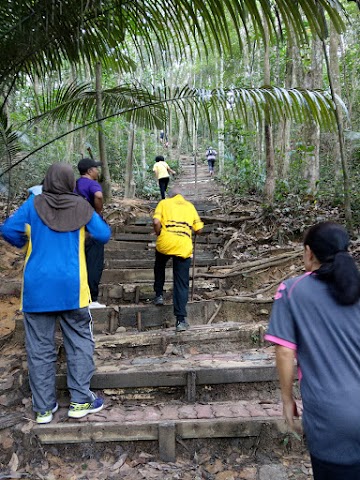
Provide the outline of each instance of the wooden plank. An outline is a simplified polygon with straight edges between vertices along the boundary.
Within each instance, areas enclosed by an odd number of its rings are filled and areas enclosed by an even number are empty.
[[[130,369],[126,371],[95,373],[91,381],[91,386],[93,389],[116,388],[135,388],[158,387],[179,387],[188,385],[188,377],[189,371],[196,372],[196,385],[210,385],[234,383],[243,383],[260,382],[277,381],[278,377],[276,367],[271,365],[266,366],[250,367],[242,366],[240,362],[238,367],[226,368],[214,368],[195,367],[191,364],[188,369],[184,368],[180,368],[176,370],[174,366],[170,365],[169,371],[166,364],[162,364],[163,370],[155,369],[151,370],[145,365],[143,371],[138,371],[134,369]],[[61,389],[66,389],[66,374],[57,374],[57,386]]]
[[[108,254],[105,260],[105,269],[129,268],[134,269],[153,268],[154,264],[154,252],[151,252],[151,254],[147,255],[151,258],[135,258],[131,259],[127,258],[114,258]],[[235,259],[224,259],[214,258],[213,254],[207,252],[203,252],[196,256],[196,266],[201,267],[219,266],[228,265],[232,265],[235,261]],[[168,264],[170,265],[170,260]]]
[[[225,339],[229,342],[237,342],[245,336],[249,336],[262,324],[250,325],[246,323],[217,323],[208,325],[198,327],[196,326],[187,331],[183,332],[181,336],[181,342],[186,343],[192,342],[199,343],[206,342],[210,340],[215,341]],[[161,345],[165,336],[171,342],[179,341],[179,335],[172,329],[166,329],[164,330],[150,331],[138,333],[129,332],[111,335],[97,335],[95,339],[97,346],[118,345],[121,349],[128,346]]]
[[[275,435],[279,432],[285,432],[286,426],[284,420],[280,418],[260,417],[242,418],[200,419],[178,420],[171,422],[161,422],[157,421],[124,423],[110,422],[98,422],[56,423],[33,426],[32,431],[40,440],[44,444],[53,444],[101,442],[154,441],[159,439],[159,428],[160,424],[161,434],[165,432],[164,428],[168,429],[166,433],[170,432],[171,438],[171,445],[170,455],[173,448],[173,428],[178,437],[184,440],[190,439],[213,438],[235,438],[258,437],[265,426],[271,429]],[[162,446],[166,450],[166,437],[170,443],[170,436],[163,435]],[[167,423],[170,427],[165,427]]]
[[[158,428],[159,448],[159,455],[161,460],[165,462],[176,462],[176,427],[174,422],[164,422],[159,424]]]
[[[267,365],[263,366],[249,366],[234,368],[208,369],[199,369],[197,372],[197,385],[240,383],[263,382],[274,381],[278,380],[278,376],[276,368],[274,365]]]
[[[196,385],[197,375],[196,371],[189,371],[187,374],[187,389],[186,393],[188,402],[191,403],[195,403],[196,399]]]
[[[170,387],[185,386],[187,382],[186,371],[162,372],[157,371],[153,372],[149,371],[143,371],[137,372],[133,370],[127,372],[121,372],[97,373],[92,377],[91,384],[91,388],[95,389],[116,388],[132,388],[155,387]],[[56,376],[57,380],[57,387],[60,389],[67,389],[66,374],[59,374]]]
[[[264,422],[271,423],[271,419],[268,417],[265,419],[224,419],[209,419],[193,421],[193,420],[188,421],[184,420],[176,424],[176,433],[183,439],[206,438],[218,438],[251,437],[256,437],[260,434],[262,426]]]
[[[40,426],[34,425],[32,432],[45,444],[55,444],[72,443],[95,442],[128,441],[149,440],[158,440],[158,425],[155,423],[145,423],[135,422],[127,424],[123,423],[105,422],[96,422],[92,423],[88,422],[69,423],[65,424],[61,423],[45,424]]]

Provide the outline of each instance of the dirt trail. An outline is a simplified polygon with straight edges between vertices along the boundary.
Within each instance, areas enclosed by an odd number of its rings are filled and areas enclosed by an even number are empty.
[[[149,442],[98,444],[93,441],[79,445],[73,444],[62,446],[43,446],[32,432],[33,426],[29,388],[23,378],[26,374],[26,357],[21,336],[10,338],[15,326],[15,318],[20,318],[19,300],[23,255],[0,240],[0,251],[2,255],[0,289],[0,355],[2,361],[0,371],[0,405],[4,408],[0,418],[0,471],[10,476],[3,478],[22,478],[56,480],[80,480],[109,479],[140,480],[144,479],[177,480],[310,480],[311,469],[304,445],[293,444],[294,440],[290,435],[284,436],[282,445],[274,445],[269,442],[268,448],[257,453],[261,443],[268,441],[265,434],[258,438],[254,448],[248,448],[254,440],[235,438],[225,441],[221,439],[182,441],[180,437],[176,439],[178,454],[175,464],[159,462],[157,448],[150,447]],[[215,179],[209,176],[205,162],[199,160],[196,182],[194,161],[188,157],[182,157],[182,174],[176,182],[191,201],[206,205],[213,202],[216,213],[209,212],[208,216],[221,214],[221,189]],[[126,218],[133,220],[149,215],[155,202],[129,201],[114,201],[105,214],[113,225],[123,225]],[[205,340],[202,345],[187,345],[179,352],[174,342],[170,344],[165,353],[158,353],[162,365],[170,365],[182,354],[185,369],[190,355],[194,355],[194,366],[198,362],[215,364],[214,358],[206,350]],[[126,409],[126,404],[105,412],[103,417],[96,418],[94,424],[107,421],[106,415],[119,416],[124,422],[131,416],[145,418],[151,414],[163,413],[165,407],[141,404],[141,398],[148,398],[149,391],[138,393],[138,404]],[[208,415],[206,400],[210,394],[217,395],[215,386],[207,390],[206,384],[202,395],[205,400],[190,407],[179,406],[175,409],[188,419],[198,419]],[[274,283],[274,271],[259,271],[244,277],[241,287],[249,292],[256,289],[258,284]],[[230,342],[224,333],[223,347],[226,353],[219,360],[224,369],[229,363],[237,361],[238,354],[231,354]],[[229,408],[217,403],[211,407],[211,415],[216,419],[228,414]],[[60,402],[60,411],[64,412],[56,417],[55,425],[66,428],[66,402]],[[210,253],[218,259],[220,246],[208,244],[208,250],[197,258],[208,261]],[[137,362],[136,368],[142,369],[141,362],[148,363],[148,358],[138,353],[133,360],[123,361],[124,365]],[[116,405],[118,392],[107,388],[108,404]],[[243,307],[238,310],[229,307],[220,317],[228,322],[233,309],[235,318]],[[236,276],[230,283],[233,295],[238,294],[239,284]],[[114,355],[114,370],[118,369],[119,361],[127,351],[123,346],[117,359]],[[261,311],[262,319],[267,309],[257,305],[248,315]],[[125,258],[113,259],[119,263],[127,261],[134,247],[125,252]],[[244,415],[259,414],[259,410],[251,412],[250,406],[244,406]],[[259,349],[254,353],[256,361],[263,361],[263,354]],[[194,327],[194,334],[204,339],[201,332],[204,327]],[[160,342],[161,349],[165,338],[173,334],[166,330]],[[134,350],[135,341],[129,338],[128,350]],[[104,342],[116,343],[107,333],[104,337]],[[227,387],[220,385],[218,394],[223,395]],[[264,402],[261,407],[263,411],[272,408]],[[164,391],[165,398],[170,402],[170,392]],[[213,327],[219,337],[220,325]],[[103,278],[110,277],[111,268]],[[138,331],[133,334],[139,341]],[[256,390],[253,398],[258,400]],[[233,417],[235,407],[231,406]],[[233,228],[231,235],[238,229]],[[279,408],[274,414],[279,415]]]

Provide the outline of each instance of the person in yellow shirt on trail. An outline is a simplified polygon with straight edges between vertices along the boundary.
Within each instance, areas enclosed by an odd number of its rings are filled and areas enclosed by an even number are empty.
[[[192,252],[193,252],[192,235],[192,230],[196,234],[200,234],[204,225],[192,203],[184,199],[179,189],[174,187],[169,194],[169,198],[160,201],[155,210],[153,218],[153,224],[154,230],[157,236],[154,272],[155,277],[154,286],[155,295],[154,304],[159,306],[164,304],[163,297],[163,289],[165,281],[165,269],[169,258],[173,258],[173,298],[174,314],[176,317],[176,332],[186,331],[190,326],[186,320],[187,315],[186,306],[188,300],[189,286],[189,274]]]
[[[169,181],[169,173],[175,174],[176,172],[172,170],[165,160],[163,156],[160,155],[155,158],[155,164],[153,170],[158,181],[160,189],[161,197],[163,199],[165,199],[165,193],[167,189]]]

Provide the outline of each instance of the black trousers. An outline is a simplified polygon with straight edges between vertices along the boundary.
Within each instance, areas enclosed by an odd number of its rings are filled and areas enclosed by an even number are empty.
[[[325,462],[316,458],[311,456],[314,480],[360,480],[360,464],[352,465],[342,465]]]
[[[165,199],[165,193],[167,189],[169,181],[169,177],[164,177],[166,178],[161,178],[158,180],[160,189],[161,197],[163,199]]]
[[[215,159],[208,159],[208,164],[209,172],[214,171]]]
[[[98,300],[99,289],[99,285],[101,278],[104,265],[104,244],[94,239],[94,238],[90,236],[85,239],[85,251],[87,268],[88,278],[88,282],[92,301],[94,302]]]
[[[156,296],[162,295],[165,281],[165,271],[167,262],[171,257],[173,260],[173,297],[174,315],[177,317],[187,317],[186,306],[188,300],[189,286],[189,274],[191,258],[187,258],[185,259],[181,257],[162,254],[156,250],[154,273],[155,278],[154,289]]]

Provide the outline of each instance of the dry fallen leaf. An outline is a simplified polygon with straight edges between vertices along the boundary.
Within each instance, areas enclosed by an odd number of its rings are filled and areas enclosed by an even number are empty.
[[[19,460],[17,454],[14,452],[12,455],[12,456],[8,465],[9,468],[11,472],[16,472],[19,466]]]

